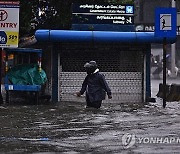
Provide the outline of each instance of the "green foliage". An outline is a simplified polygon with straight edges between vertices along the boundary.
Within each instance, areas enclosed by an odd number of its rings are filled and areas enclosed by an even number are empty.
[[[36,5],[35,1],[20,0],[20,36],[22,36],[26,35],[31,32],[32,27],[31,26],[31,22],[34,17],[34,15],[32,11],[33,7],[34,6]]]

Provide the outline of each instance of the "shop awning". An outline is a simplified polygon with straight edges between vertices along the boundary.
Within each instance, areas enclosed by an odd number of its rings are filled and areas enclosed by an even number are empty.
[[[101,31],[84,31],[64,30],[38,30],[35,32],[35,36],[37,40],[37,41],[52,42],[105,42],[124,43],[163,43],[163,38],[161,37],[156,37],[154,33],[155,32],[121,32]],[[167,37],[166,39],[167,43],[172,43],[176,42],[176,37]]]

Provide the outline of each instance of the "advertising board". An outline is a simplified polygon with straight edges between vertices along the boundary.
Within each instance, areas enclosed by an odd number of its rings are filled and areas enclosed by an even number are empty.
[[[19,35],[19,2],[7,1],[0,1],[0,47],[3,48],[11,48],[18,47]]]

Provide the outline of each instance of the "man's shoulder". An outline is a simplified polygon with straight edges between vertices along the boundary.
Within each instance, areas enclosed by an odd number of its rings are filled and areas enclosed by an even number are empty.
[[[101,72],[97,72],[96,75],[102,77],[106,76]]]

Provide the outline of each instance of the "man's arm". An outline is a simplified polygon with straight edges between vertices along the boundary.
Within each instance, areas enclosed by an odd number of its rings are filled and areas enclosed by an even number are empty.
[[[103,74],[100,74],[101,78],[100,76],[100,81],[104,89],[107,93],[109,99],[113,98],[112,97],[111,89],[109,88],[108,83],[107,83],[105,78]]]
[[[87,82],[87,77],[89,76],[86,76],[85,80],[83,82],[82,87],[80,91],[75,94],[79,97],[84,94],[85,90],[86,92]]]

